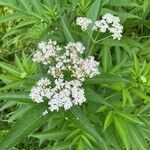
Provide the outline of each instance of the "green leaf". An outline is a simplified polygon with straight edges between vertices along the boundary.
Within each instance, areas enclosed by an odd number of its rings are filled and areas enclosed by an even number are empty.
[[[0,23],[4,23],[10,21],[11,21],[22,18],[26,16],[24,13],[19,13],[18,12],[8,15],[5,16],[0,18]]]
[[[80,139],[77,146],[77,150],[84,150],[84,144],[82,139]]]
[[[19,80],[21,81],[17,80],[19,81],[15,81],[8,84],[3,87],[0,88],[0,91],[2,91],[10,89],[19,89],[21,86],[22,88],[25,82],[25,80]]]
[[[8,31],[7,32],[2,38],[3,39],[4,39],[9,36],[16,34],[18,34],[24,31],[27,31],[23,28],[19,28],[15,29],[14,28]]]
[[[14,146],[30,134],[47,122],[49,118],[49,115],[44,116],[42,115],[43,111],[47,108],[47,106],[41,105],[37,104],[39,105],[35,105],[28,110],[16,123],[11,129],[9,132],[0,143],[0,146],[2,150],[6,150]]]
[[[109,111],[109,112],[106,117],[104,124],[104,131],[108,128],[113,121],[113,111]]]
[[[87,79],[85,82],[85,84],[96,84],[98,85],[107,84],[105,83],[110,84],[118,82],[129,83],[130,83],[130,81],[124,78],[116,76],[117,75],[107,74],[101,74],[101,75],[94,77],[90,79]]]
[[[122,91],[123,103],[123,107],[124,107],[127,101],[128,97],[127,98],[128,90],[127,89],[123,89]]]
[[[16,105],[16,102],[12,101],[9,101],[5,103],[1,106],[0,111],[4,111],[3,110],[13,106]]]
[[[21,118],[23,114],[25,114],[29,109],[30,107],[31,109],[32,105],[24,105],[20,106],[17,110],[13,112],[11,116],[9,117],[8,122],[12,122],[19,118]],[[11,102],[11,101],[10,100],[10,102]]]
[[[112,6],[119,7],[117,6],[131,7],[138,7],[138,4],[137,4],[131,0],[118,0],[120,1],[116,0],[110,0],[108,4]]]
[[[84,115],[79,107],[73,107],[71,110],[74,115],[79,121],[82,129],[84,130],[89,134],[94,137],[94,139],[99,143],[97,144],[101,147],[103,143],[103,147],[104,146],[106,150],[108,150],[105,140],[103,138],[96,130],[86,116]]]
[[[131,138],[132,140],[133,145],[134,145],[138,148],[136,149],[144,150],[148,150],[149,148],[149,147],[145,139],[144,140],[142,136],[138,131],[138,130],[135,126],[133,127],[130,126],[130,132],[132,136]]]
[[[132,89],[131,92],[132,92],[136,95],[143,99],[144,99],[149,102],[150,102],[150,97],[146,95],[146,94],[141,91],[137,89]]]
[[[31,11],[31,7],[30,2],[29,0],[23,1],[25,0],[20,0],[19,3],[21,3],[24,8],[28,11]]]
[[[20,76],[20,72],[19,74],[18,70],[15,70],[17,69],[13,66],[4,62],[0,62],[0,67],[4,69],[5,70],[6,70],[11,73],[17,76]]]
[[[91,143],[86,137],[87,136],[82,135],[82,138],[85,143],[92,149],[93,149],[93,147]]]
[[[16,100],[20,99],[29,100],[30,99],[28,94],[26,94],[23,92],[24,93],[19,92],[17,93],[14,92],[10,93],[0,93],[0,99],[4,100],[11,99],[15,99]]]
[[[38,23],[40,21],[36,18],[28,18],[24,20],[19,22],[19,24],[17,24],[13,30],[15,30],[19,28],[25,28],[26,26],[30,26],[30,25]]]
[[[116,128],[116,132],[117,131],[119,135],[122,140],[122,141],[125,146],[127,150],[130,150],[130,140],[128,128],[125,122],[118,116],[114,116],[114,123]]]
[[[80,129],[76,129],[75,131],[71,131],[73,132],[71,133],[67,136],[65,140],[68,140],[73,139],[82,132],[81,131]]]
[[[146,18],[149,13],[150,13],[150,8],[149,10],[150,6],[150,1],[148,0],[144,0],[143,5],[143,9],[144,13],[143,18]]]
[[[112,66],[112,59],[110,51],[110,47],[104,46],[101,52],[102,59],[102,63],[103,69],[105,73],[109,71]]]
[[[114,147],[115,150],[123,150],[123,148],[124,150],[123,145],[120,144],[120,137],[118,137],[115,131],[114,125],[112,124],[113,125],[109,126],[105,132],[105,136],[108,141],[112,147]]]
[[[15,62],[17,66],[21,71],[21,72],[25,72],[25,70],[22,63],[21,64],[21,60],[17,57],[19,56],[15,55]]]
[[[43,9],[41,4],[43,4],[39,1],[41,0],[33,0],[31,1],[30,1],[34,10],[34,11],[38,13],[37,15],[41,16],[42,12]]]
[[[19,11],[23,12],[22,8],[18,7],[17,2],[16,0],[10,0],[12,1],[8,0],[0,0],[0,5],[9,7],[9,8]]]
[[[128,120],[134,123],[141,124],[139,125],[144,125],[144,123],[139,119],[137,117],[130,114],[127,114],[119,112],[118,115],[119,115],[126,119],[127,120]]]
[[[115,46],[115,53],[117,65],[118,64],[122,63],[121,62],[121,50],[119,46]]]
[[[90,88],[87,87],[85,88],[84,89],[87,101],[91,101],[91,102],[103,104],[104,100],[104,98],[102,97],[93,90]]]
[[[62,130],[64,131],[58,130],[54,131],[54,129],[52,129],[52,130],[44,132],[37,133],[30,135],[33,137],[38,138],[44,140],[42,139],[46,140],[44,139],[53,140],[58,140],[63,139],[72,131],[68,130]]]
[[[73,42],[74,40],[70,30],[67,24],[66,23],[65,19],[63,17],[59,17],[61,18],[61,22],[63,27],[64,32],[67,42]]]
[[[51,150],[67,150],[71,149],[71,142],[69,141],[62,141],[64,142],[59,142],[48,148]],[[45,149],[47,150],[47,148]]]

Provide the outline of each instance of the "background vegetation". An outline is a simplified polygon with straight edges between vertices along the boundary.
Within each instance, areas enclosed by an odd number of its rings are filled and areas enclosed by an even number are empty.
[[[3,150],[10,148],[16,150],[45,150],[49,149],[54,150],[64,149],[91,150],[89,149],[97,150],[101,149],[114,150],[146,150],[150,149],[150,56],[150,0],[0,0],[0,39],[0,81],[1,89],[0,87],[1,110],[0,114],[1,118],[0,123],[0,136],[1,142],[0,149]],[[83,42],[87,49],[86,54],[95,56],[96,60],[101,62],[101,75],[95,78],[85,81],[85,88],[87,101],[83,106],[74,108],[66,112],[62,110],[58,112],[54,112],[46,116],[40,116],[46,106],[33,103],[28,96],[30,89],[39,78],[44,75],[44,68],[34,63],[31,58],[36,48],[38,42],[49,39],[57,40],[62,45],[68,41],[79,41]],[[87,16],[93,20],[108,12],[120,17],[124,29],[123,38],[119,41],[109,38],[96,44],[93,43],[87,33],[83,33],[75,24],[76,17],[81,16]],[[89,30],[89,33],[94,39],[96,35]],[[102,39],[104,35],[99,35],[96,39]]]

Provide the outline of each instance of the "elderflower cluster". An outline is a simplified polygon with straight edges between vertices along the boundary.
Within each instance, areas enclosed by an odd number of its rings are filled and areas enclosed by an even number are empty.
[[[107,31],[111,33],[113,38],[114,39],[118,39],[119,41],[122,37],[123,27],[120,23],[120,21],[119,17],[113,16],[112,14],[108,13],[104,15],[103,15],[101,20],[98,20],[94,22],[93,30],[102,32],[103,33],[107,32]],[[80,26],[81,26],[81,28],[84,32],[87,28],[83,30],[82,27],[82,26],[85,26],[82,23],[82,21],[80,21],[80,25],[78,22],[78,18],[80,18],[80,20],[87,20],[89,19],[85,17],[78,17],[76,21],[76,24]]]
[[[55,58],[56,54],[57,56],[56,51],[59,51],[60,49],[60,47],[58,46],[56,41],[49,40],[48,42],[43,42],[39,43],[38,48],[42,50],[41,51],[37,51],[34,55],[33,57],[33,61],[35,61],[39,63],[43,63],[45,65],[49,63],[51,63],[51,62],[54,56]]]
[[[60,78],[57,79],[53,82],[55,82],[55,86],[52,88],[50,80],[47,78],[42,78],[37,82],[36,86],[33,87],[29,96],[31,97],[31,99],[38,103],[40,103],[44,102],[44,99],[48,99],[48,109],[51,111],[57,110],[57,111],[62,107],[66,110],[70,109],[73,105],[80,105],[84,102],[86,101],[84,91],[82,85],[82,83],[78,80],[65,81],[64,79]],[[46,114],[47,110],[46,111],[42,113],[45,114]]]
[[[80,26],[82,27],[80,28],[84,31],[88,29],[87,28],[92,22],[92,20],[86,17],[78,17],[76,21],[76,24]]]
[[[81,42],[70,42],[65,46],[60,48],[58,44],[54,41],[49,40],[51,41],[47,42],[43,42],[39,44],[39,50],[34,55],[33,60],[36,62],[41,63],[47,66],[48,70],[47,69],[47,74],[52,76],[54,79],[54,83],[52,84],[50,80],[47,78],[41,78],[31,90],[30,95],[29,95],[32,100],[38,103],[40,103],[44,102],[48,99],[48,109],[43,112],[43,115],[47,114],[48,110],[52,111],[56,110],[57,112],[60,108],[64,108],[66,110],[70,109],[72,106],[76,105],[80,105],[86,101],[85,95],[83,87],[83,81],[87,78],[91,78],[101,73],[99,72],[98,68],[99,66],[99,62],[95,61],[94,57],[92,56],[86,57],[88,58],[83,58],[82,54],[84,53],[85,49]],[[42,55],[42,60],[41,58]]]

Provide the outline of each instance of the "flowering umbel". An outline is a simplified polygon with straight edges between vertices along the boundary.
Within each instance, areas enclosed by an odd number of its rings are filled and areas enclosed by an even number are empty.
[[[64,108],[66,110],[70,109],[72,106],[76,105],[80,105],[86,101],[85,95],[83,87],[83,81],[87,78],[91,78],[101,73],[98,71],[99,62],[95,61],[93,56],[90,56],[86,58],[83,58],[82,54],[84,53],[85,47],[79,42],[69,42],[66,46],[62,47],[59,46],[56,41],[49,40],[48,42],[42,42],[38,45],[39,49],[34,55],[33,57],[33,61],[44,64],[48,68],[47,72],[47,76],[52,76],[54,80],[53,85],[52,82],[48,77],[42,78],[41,78],[31,90],[30,94],[30,98],[34,101],[38,103],[41,103],[45,101],[48,101],[48,108],[43,113],[45,116],[48,112],[48,110],[52,111],[56,110],[57,112],[60,108]]]
[[[105,13],[107,14],[103,15],[101,20],[98,20],[94,22],[93,30],[98,31],[103,33],[108,32],[109,32],[113,35],[110,35],[114,38],[112,39],[116,39],[120,40],[122,36],[123,28],[123,27],[120,23],[120,21],[119,17],[113,16],[113,15],[109,13]],[[87,30],[90,23],[91,25],[92,21],[93,20],[88,19],[90,18],[84,17],[78,17],[76,20],[76,24],[80,26],[83,31]]]

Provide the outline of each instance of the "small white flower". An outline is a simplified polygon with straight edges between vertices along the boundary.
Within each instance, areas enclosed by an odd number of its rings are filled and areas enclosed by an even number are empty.
[[[51,83],[49,79],[47,78],[42,78],[37,82],[37,86],[44,87],[49,86]]]
[[[110,24],[114,22],[120,22],[120,19],[118,17],[111,15],[113,14],[107,13],[101,17],[103,18],[102,19],[106,20],[107,23]]]
[[[43,91],[44,90],[40,87],[34,87],[31,89],[31,93],[29,95],[32,100],[38,103],[44,102],[43,97],[41,94]]]
[[[37,51],[37,53],[35,53],[33,57],[33,61],[40,63],[40,62],[44,62],[45,60],[44,55],[41,53],[43,52]]]
[[[85,48],[82,44],[81,42],[75,42],[77,43],[71,42],[69,42],[65,47],[65,48],[70,50],[72,53],[76,53],[77,52],[81,54],[84,52]],[[69,51],[67,51],[66,56],[69,56]]]
[[[46,42],[40,42],[38,45],[39,50],[40,49],[44,49],[46,44]]]
[[[98,28],[100,32],[105,33],[109,27],[106,21],[104,20],[99,20],[97,21],[96,21],[94,25],[93,30],[98,30]]]
[[[87,30],[87,27],[90,26],[88,25],[92,23],[92,20],[86,17],[78,17],[76,20],[76,24],[80,26],[82,27],[80,28],[84,31]]]
[[[112,14],[108,13],[104,15],[103,15],[101,20],[95,21],[94,25],[93,30],[97,30],[96,31],[98,30],[103,33],[107,32],[108,30],[111,34],[112,32],[112,35],[113,39],[117,39],[120,40],[122,36],[123,28],[124,27],[120,24],[120,20],[119,17],[113,16]]]

